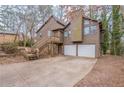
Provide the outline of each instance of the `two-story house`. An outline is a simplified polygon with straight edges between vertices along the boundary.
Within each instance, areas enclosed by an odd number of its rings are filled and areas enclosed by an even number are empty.
[[[41,52],[41,54],[45,54],[46,52],[46,56],[48,53],[52,53],[52,55],[57,55],[59,54],[69,56],[73,56],[90,57],[95,58],[100,56],[100,47],[101,39],[100,41],[101,32],[100,28],[101,26],[99,21],[83,16],[81,12],[77,10],[77,11],[74,12],[73,19],[66,25],[65,25],[56,19],[55,17],[51,16],[40,28],[37,32],[37,41],[34,45],[33,47],[39,48],[39,49]]]

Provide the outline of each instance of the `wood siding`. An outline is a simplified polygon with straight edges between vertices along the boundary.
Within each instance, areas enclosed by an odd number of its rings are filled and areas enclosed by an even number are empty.
[[[92,24],[96,25],[97,29],[94,34],[85,35],[82,33],[84,33],[83,29],[84,31],[84,27],[82,25],[81,33],[83,40],[84,41],[78,42],[77,43],[72,41],[71,35],[67,36],[69,37],[64,37],[64,45],[73,44],[85,44],[83,45],[87,44],[85,45],[90,44],[95,44],[96,46],[96,57],[99,57],[100,55],[100,32],[99,23],[95,21],[90,20]],[[70,25],[64,30],[69,32],[70,30],[72,34],[74,30],[73,31],[71,27],[73,26]],[[83,19],[85,19],[84,17]]]
[[[71,22],[71,31],[72,29],[71,40],[74,42],[78,42],[83,40],[82,33],[82,12],[78,11],[80,12],[76,13],[76,16],[75,14]]]
[[[45,37],[47,38],[48,36],[48,31],[56,30],[57,29],[61,29],[65,27],[57,23],[54,19],[55,18],[51,18],[47,24],[45,24],[45,25],[37,34],[37,40],[41,39]],[[58,35],[59,35],[59,34],[58,33]]]
[[[61,53],[62,51],[62,55],[63,53],[63,46],[66,45],[77,44],[88,45],[92,44],[90,45],[94,45],[96,46],[96,50],[95,53],[96,53],[95,57],[99,57],[100,55],[100,33],[99,22],[95,20],[93,20],[89,18],[84,17],[82,16],[82,12],[80,12],[76,13],[73,17],[72,21],[71,21],[70,25],[68,25],[65,29],[61,29],[65,27],[55,21],[54,18],[51,18],[37,34],[37,41],[41,40],[42,41],[43,39],[43,42],[46,37],[46,39],[49,38],[48,35],[48,31],[52,31],[53,33],[53,38],[50,39],[53,41],[55,41],[59,43],[61,42],[61,44],[58,44],[59,48],[59,49],[57,47],[57,50],[60,50],[58,51],[62,50]],[[83,20],[85,20],[85,19],[89,20],[91,24],[89,25],[96,25],[96,31],[91,34],[85,35],[84,34],[84,24]],[[68,37],[64,37],[64,33],[62,32],[65,32],[66,30],[69,34]],[[69,33],[70,32],[72,33]]]
[[[88,35],[84,35],[84,39],[83,44],[95,44],[96,46],[96,57],[99,57],[100,55],[100,34],[99,23],[94,21],[93,20],[92,24],[95,24],[97,28],[97,29],[94,34]]]
[[[44,24],[46,25],[42,26],[42,30],[41,28],[37,33],[36,42],[34,45],[34,47],[35,47],[39,48],[41,53],[39,54],[44,55],[44,54],[47,55],[53,55],[51,56],[55,55],[54,56],[62,53],[62,49],[60,49],[60,48],[63,43],[63,39],[64,41],[63,36],[63,31],[65,26],[60,23],[59,22],[55,20],[56,19],[52,17]],[[51,31],[50,34],[49,36],[48,34],[49,32],[47,31]],[[47,45],[44,47],[42,46]]]

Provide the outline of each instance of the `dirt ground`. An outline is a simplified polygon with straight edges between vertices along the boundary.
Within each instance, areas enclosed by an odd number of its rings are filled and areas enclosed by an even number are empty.
[[[22,56],[16,56],[12,57],[0,57],[0,64],[10,64],[15,63],[26,62],[26,59]]]
[[[89,74],[84,77],[86,78],[84,78],[78,82],[75,86],[76,87],[87,87],[85,86],[92,87],[124,87],[124,57],[114,56],[113,56],[108,55],[104,56],[98,59],[97,63],[96,64]]]

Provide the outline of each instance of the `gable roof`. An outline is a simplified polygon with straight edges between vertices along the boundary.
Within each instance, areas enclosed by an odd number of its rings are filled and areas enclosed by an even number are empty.
[[[94,21],[99,23],[99,21],[95,19],[87,17],[82,15],[83,17],[84,18],[89,20]]]
[[[56,22],[64,27],[66,26],[61,22],[58,20],[52,15],[53,16],[50,16],[46,22],[35,32],[38,33],[49,21],[53,18]]]
[[[87,17],[82,15],[83,18],[89,20],[94,21],[100,23],[102,23],[97,20]],[[65,27],[64,29],[65,29],[71,24],[71,20]]]
[[[63,29],[67,28],[71,23],[71,20],[69,23],[65,24],[58,19],[56,18],[52,15],[48,18],[48,20],[35,32],[37,33],[49,22],[52,18],[59,24],[64,27],[63,28]],[[94,21],[99,23],[99,21],[92,18],[87,17],[82,14],[82,17],[88,20]],[[78,11],[80,10],[75,10]]]

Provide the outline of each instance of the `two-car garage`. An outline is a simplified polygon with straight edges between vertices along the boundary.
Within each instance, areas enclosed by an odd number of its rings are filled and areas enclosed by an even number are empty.
[[[96,58],[95,57],[95,53],[96,55],[95,51],[96,47],[95,49],[95,45],[91,44],[93,45],[86,45],[79,44],[75,45],[64,45],[64,55],[75,56],[88,57]]]

